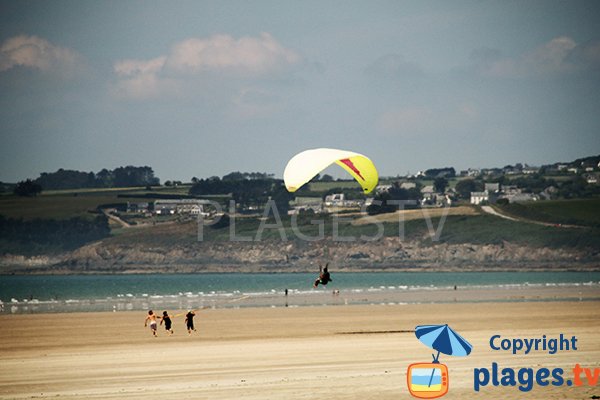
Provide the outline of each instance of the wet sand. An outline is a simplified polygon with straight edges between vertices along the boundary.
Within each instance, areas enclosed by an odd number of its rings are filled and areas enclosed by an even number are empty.
[[[210,309],[197,312],[197,334],[188,336],[181,316],[174,320],[175,335],[169,337],[159,325],[159,337],[154,338],[144,324],[145,312],[42,314],[0,315],[0,399],[54,398],[67,399],[140,399],[157,398],[180,399],[411,399],[407,389],[406,370],[410,363],[431,361],[431,351],[416,339],[413,331],[416,325],[448,323],[474,345],[471,356],[461,358],[441,355],[440,360],[449,367],[450,392],[443,398],[451,399],[486,398],[507,399],[587,399],[600,394],[600,387],[535,386],[529,393],[520,392],[517,387],[483,387],[479,393],[473,392],[473,370],[496,362],[502,367],[563,368],[568,379],[574,365],[599,368],[600,362],[600,301],[569,301],[501,303],[493,302],[432,304],[329,306],[325,307]],[[489,338],[496,333],[508,338],[558,337],[562,332],[567,337],[578,336],[578,351],[562,351],[550,356],[545,351],[535,351],[527,355],[490,350]]]

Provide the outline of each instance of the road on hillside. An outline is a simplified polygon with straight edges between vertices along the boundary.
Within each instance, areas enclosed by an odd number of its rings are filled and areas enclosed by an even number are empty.
[[[490,206],[481,206],[482,211],[495,216],[505,219],[513,221],[530,223],[545,226],[564,228],[585,228],[585,226],[573,225],[550,223],[521,218],[516,218],[502,213]]]

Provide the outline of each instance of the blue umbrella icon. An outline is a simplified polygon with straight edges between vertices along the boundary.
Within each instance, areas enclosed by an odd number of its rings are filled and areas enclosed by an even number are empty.
[[[433,363],[440,363],[438,361],[440,353],[455,356],[469,356],[473,346],[446,324],[444,325],[420,325],[415,328],[415,335],[422,343],[435,350],[437,350],[437,356],[432,354],[433,358]],[[429,383],[430,387],[433,376],[433,371]]]

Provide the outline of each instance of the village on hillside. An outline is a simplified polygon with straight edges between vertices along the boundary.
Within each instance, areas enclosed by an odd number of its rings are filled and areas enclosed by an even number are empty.
[[[372,208],[376,200],[397,199],[406,200],[405,208],[422,208],[445,207],[469,204],[475,205],[500,204],[583,197],[600,193],[600,162],[591,157],[582,161],[576,166],[571,163],[558,163],[541,167],[535,167],[524,164],[509,165],[502,168],[466,169],[458,173],[452,168],[442,168],[420,171],[416,174],[396,177],[383,177],[370,197],[360,196],[350,180],[334,180],[327,175],[317,177],[311,181],[309,189],[289,199],[288,215],[307,213],[321,213],[369,211],[374,214],[379,213]],[[159,199],[152,201],[129,201],[107,209],[109,213],[134,221],[140,218],[160,217],[164,220],[189,217],[209,217],[218,212],[214,206],[215,200],[221,202],[227,211],[227,205],[222,201],[234,199],[233,193],[206,193],[193,198],[188,194],[179,198]],[[261,215],[264,205],[243,201],[236,205],[236,211],[244,215]],[[182,189],[195,185],[178,182],[167,182],[170,186]],[[251,181],[255,178],[243,178]]]
[[[564,228],[559,245],[585,247],[595,237],[598,224],[597,209],[600,198],[600,155],[536,167],[525,164],[508,165],[501,168],[469,169],[457,172],[453,167],[433,168],[413,174],[382,177],[372,192],[366,195],[354,179],[335,179],[328,174],[318,175],[294,193],[289,192],[282,181],[271,174],[255,172],[233,172],[221,177],[193,178],[188,182],[166,180],[162,185],[150,167],[119,167],[113,170],[104,169],[96,173],[62,169],[14,184],[0,183],[0,229],[4,234],[0,249],[3,254],[46,254],[73,250],[90,243],[111,238],[116,242],[131,240],[134,232],[148,232],[147,240],[163,244],[176,237],[193,240],[195,227],[202,220],[210,226],[209,236],[216,240],[226,240],[236,222],[255,234],[262,223],[273,218],[287,226],[298,224],[307,232],[315,229],[312,216],[319,214],[321,220],[332,220],[339,214],[346,230],[358,235],[368,234],[370,217],[376,215],[379,221],[397,222],[385,232],[392,234],[398,230],[397,218],[414,219],[450,217],[444,232],[457,235],[443,239],[463,242],[480,241],[499,243],[514,235],[514,229],[523,229],[522,236],[534,240],[529,227],[505,226],[482,237],[476,233],[498,219],[537,223],[541,227],[548,225]],[[552,232],[540,230],[534,235],[538,243],[551,243]],[[422,224],[412,228],[415,233],[427,226]]]

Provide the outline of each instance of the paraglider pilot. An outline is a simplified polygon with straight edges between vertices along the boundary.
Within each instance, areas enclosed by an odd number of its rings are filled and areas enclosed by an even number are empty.
[[[320,270],[319,278],[314,281],[313,287],[315,288],[320,284],[325,286],[327,283],[332,282],[332,280],[328,271],[328,262],[324,268],[320,265],[319,264]]]

